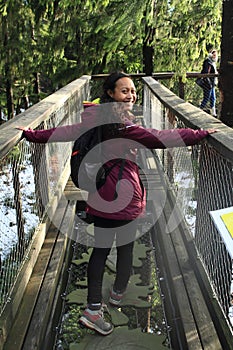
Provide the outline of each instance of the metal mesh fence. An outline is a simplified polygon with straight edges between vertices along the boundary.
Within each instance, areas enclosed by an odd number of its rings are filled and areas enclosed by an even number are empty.
[[[0,314],[10,297],[10,293],[23,263],[27,258],[29,246],[39,224],[43,219],[50,202],[56,192],[59,180],[70,155],[71,144],[57,143],[47,145],[31,144],[23,140],[1,159],[0,166],[0,264],[1,271],[0,288]],[[217,297],[227,318],[232,320],[231,295],[232,291],[232,260],[227,249],[212,222],[209,215],[209,211],[232,205],[232,162],[228,160],[209,144],[202,146],[186,147],[170,150],[162,150],[157,153],[176,195],[179,207],[183,212],[188,225],[195,240],[198,251],[203,262]],[[147,127],[153,127],[157,129],[172,128],[186,126],[180,120],[153,95],[150,89],[145,86],[145,93],[144,97],[139,94],[140,101],[143,101],[145,119]],[[71,96],[68,103],[64,103],[62,107],[48,116],[37,128],[47,128],[63,124],[71,124],[79,121],[82,101],[88,98],[87,90]],[[185,90],[185,99],[198,107],[202,96],[202,91],[191,78],[187,83]],[[179,94],[179,84],[165,81],[165,85],[169,85],[174,93]],[[92,98],[98,97],[93,91]],[[138,83],[139,91],[142,86]]]
[[[180,80],[166,79],[168,80],[159,80],[162,84],[168,88],[175,94],[179,96],[185,100],[185,101],[190,103],[197,107],[201,107],[202,102],[204,106],[203,110],[211,115],[211,100],[210,89],[204,87],[202,88],[196,84],[197,78],[186,78],[184,83]],[[215,86],[214,90],[216,102],[215,103],[216,112],[216,116],[219,117],[220,109],[220,95],[218,87],[217,78],[215,78]],[[203,102],[206,98],[206,104]]]
[[[22,142],[12,150],[5,158],[1,160],[0,181],[1,192],[0,197],[1,208],[0,215],[0,244],[1,264],[0,297],[1,306],[3,306],[10,289],[13,285],[30,240],[41,218],[41,207],[37,205],[35,194],[35,183],[33,173],[33,169],[29,150],[29,146],[26,142]]]
[[[10,302],[11,291],[15,283],[22,266],[27,259],[31,242],[37,231],[41,222],[43,222],[48,214],[48,209],[59,189],[59,181],[65,173],[69,178],[69,160],[72,146],[71,142],[67,143],[34,144],[23,140],[16,145],[5,155],[1,158],[0,165],[0,271],[1,275],[0,282],[0,315],[3,310],[7,302]],[[68,100],[58,107],[55,112],[46,114],[45,120],[38,125],[36,129],[41,129],[55,127],[63,123],[70,124],[80,121],[80,114],[82,110],[82,102],[86,99],[88,88],[87,86],[87,90],[83,89],[70,96]],[[20,125],[20,119],[16,122]]]
[[[233,163],[218,151],[218,147],[211,146],[208,142],[203,144],[190,147],[185,147],[161,150],[157,150],[156,153],[162,165],[168,180],[174,191],[176,198],[176,203],[185,220],[196,245],[198,253],[206,271],[213,289],[213,293],[217,299],[224,313],[229,326],[233,329],[233,311],[232,304],[233,282],[232,277],[233,261],[228,248],[214,224],[210,215],[210,211],[233,206]],[[145,110],[147,125],[159,129],[176,128],[185,127],[185,122],[183,122],[159,101],[150,88],[145,86],[145,100],[148,104],[144,106]]]
[[[217,296],[226,315],[232,316],[232,308],[228,309],[231,305],[232,281],[232,258],[229,253],[228,248],[224,243],[220,235],[208,214],[211,211],[232,206],[233,204],[232,192],[233,186],[233,164],[226,159],[214,148],[204,145],[201,151],[200,158],[200,174],[197,204],[197,219],[195,241],[202,259],[207,270],[215,290]]]

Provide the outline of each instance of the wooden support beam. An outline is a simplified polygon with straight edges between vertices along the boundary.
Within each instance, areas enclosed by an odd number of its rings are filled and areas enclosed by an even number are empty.
[[[44,342],[52,341],[52,324],[51,315],[55,315],[54,308],[60,300],[62,281],[65,266],[69,255],[69,248],[71,241],[69,238],[72,234],[75,209],[75,202],[69,202],[63,200],[58,207],[54,221],[61,224],[57,227],[51,223],[43,245],[32,273],[32,275],[28,283],[20,306],[11,330],[4,346],[4,350],[21,350],[44,349]],[[47,338],[45,335],[49,333],[51,334]]]

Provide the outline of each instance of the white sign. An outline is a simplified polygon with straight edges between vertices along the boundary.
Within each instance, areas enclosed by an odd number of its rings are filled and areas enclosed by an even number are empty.
[[[221,210],[210,211],[210,214],[222,238],[231,257],[233,260],[233,207],[228,207],[230,208],[219,209]]]
[[[233,260],[233,207],[229,207],[229,208],[222,209],[214,211],[210,211],[210,214],[221,236],[230,255]],[[233,327],[233,306],[231,301],[231,305],[230,305],[228,314],[230,321]],[[230,292],[230,296],[232,296],[233,294],[233,280],[231,281]],[[232,275],[233,273],[233,268],[232,270]]]

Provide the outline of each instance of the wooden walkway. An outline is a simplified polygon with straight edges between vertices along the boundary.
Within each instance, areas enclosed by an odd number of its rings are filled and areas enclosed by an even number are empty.
[[[231,349],[231,339],[227,339],[224,333],[224,324],[215,301],[210,298],[212,294],[205,273],[199,260],[192,240],[184,223],[180,220],[178,212],[174,217],[177,221],[176,229],[168,230],[167,223],[174,209],[172,192],[166,183],[154,159],[149,152],[143,156],[144,162],[144,178],[150,179],[146,184],[151,213],[156,219],[151,234],[161,289],[164,297],[164,305],[173,349],[210,350]],[[60,227],[55,227],[51,223],[45,240],[35,266],[23,300],[16,316],[14,325],[3,350],[52,350],[56,333],[55,328],[60,317],[61,306],[63,302],[61,296],[65,289],[68,276],[68,268],[71,263],[71,248],[72,240],[67,237],[72,236],[73,224],[75,215],[76,201],[82,201],[81,193],[69,181],[64,191],[65,199],[60,202],[56,215],[60,220]],[[106,337],[87,333],[82,342],[70,344],[70,350],[120,349],[142,349],[141,343],[144,349],[163,349],[164,337],[159,337],[153,334],[143,333],[138,329],[129,329],[127,316],[123,311],[109,308],[112,320],[115,325],[114,333]],[[123,305],[133,308],[150,308],[148,301],[151,294],[151,285],[141,285],[141,276],[137,274],[132,277]],[[82,308],[85,304],[86,296],[86,281],[78,282],[77,289],[66,297],[66,303],[78,303]],[[135,261],[143,261],[143,257],[148,248],[142,244],[139,249],[140,243],[136,244]],[[104,298],[107,303],[107,294],[114,275],[105,273],[104,284]],[[108,269],[114,271],[114,253],[108,263]],[[78,266],[83,263],[83,259],[88,259],[89,251],[80,261],[72,262]],[[69,234],[64,236],[64,226]]]
[[[54,326],[57,323],[60,316],[61,304],[61,296],[64,290],[68,276],[67,272],[70,262],[70,254],[72,241],[63,233],[65,227],[68,234],[72,232],[73,228],[73,221],[75,210],[75,202],[68,202],[63,199],[58,206],[55,219],[57,226],[52,223],[44,224],[44,231],[48,231],[44,240],[44,232],[38,232],[36,238],[32,243],[28,258],[29,264],[25,264],[21,272],[22,280],[25,274],[31,274],[30,279],[25,291],[17,313],[14,314],[14,304],[11,313],[6,314],[4,318],[6,323],[12,318],[14,318],[14,322],[6,341],[4,345],[4,350],[40,350],[52,350],[54,337],[56,332]],[[18,289],[16,285],[16,294],[12,298],[17,308],[18,297],[17,293],[20,293],[20,284]],[[38,258],[33,262],[33,254]]]
[[[110,319],[114,326],[114,330],[112,334],[107,337],[101,336],[92,331],[85,329],[80,325],[77,325],[77,331],[80,335],[79,342],[70,344],[70,350],[83,349],[96,349],[111,348],[116,349],[123,346],[123,349],[164,349],[164,344],[167,338],[167,333],[160,335],[142,332],[140,327],[142,326],[142,320],[137,320],[138,326],[131,329],[132,320],[129,319],[128,313],[130,313],[130,318],[134,318],[138,313],[146,319],[146,325],[148,328],[148,317],[150,317],[151,301],[153,290],[153,286],[150,282],[152,277],[145,273],[145,266],[148,262],[148,257],[150,266],[152,257],[152,263],[155,267],[155,261],[153,255],[151,240],[148,233],[146,239],[140,238],[135,242],[134,250],[133,269],[134,272],[130,279],[128,287],[121,304],[121,308],[114,308],[108,303],[109,291],[113,282],[116,266],[116,250],[114,246],[107,261],[103,284],[103,299],[106,305],[106,317]],[[77,312],[81,314],[86,305],[87,293],[87,280],[83,277],[76,282],[77,288],[66,296],[66,305],[76,305],[80,307]],[[83,199],[86,199],[86,193],[74,188],[72,182],[68,182],[65,191],[65,196],[72,200],[78,200],[77,205],[77,210],[83,209],[82,206]],[[78,269],[88,263],[89,258],[92,248],[91,247],[78,258],[72,261],[72,265]],[[93,225],[91,224],[86,227],[84,225],[84,233],[80,226],[77,231],[77,235],[89,235],[91,240],[93,236]],[[147,243],[143,243],[145,239]],[[79,236],[78,241],[81,241]]]
[[[190,349],[194,350],[207,349],[219,350],[224,348],[220,342],[219,335],[213,320],[213,316],[215,312],[212,307],[213,301],[205,299],[212,295],[210,286],[208,285],[207,278],[195,248],[193,240],[182,217],[176,209],[175,199],[172,190],[166,180],[163,173],[155,159],[151,159],[151,152],[147,151],[145,167],[150,168],[150,172],[154,173],[154,179],[160,179],[156,182],[150,182],[148,185],[153,213],[157,216],[152,235],[153,242],[155,249],[156,260],[159,271],[162,292],[164,296],[164,303],[167,321],[171,328],[172,347],[175,349]],[[223,349],[230,349],[230,343]]]
[[[193,349],[197,350],[204,349],[223,349],[218,332],[212,318],[214,312],[212,307],[207,304],[206,296],[211,295],[211,291],[206,282],[206,277],[197,255],[193,242],[184,223],[179,217],[179,212],[172,219],[177,221],[176,228],[172,230],[168,230],[167,224],[172,212],[174,215],[174,204],[172,198],[172,192],[167,185],[155,161],[149,151],[145,158],[144,167],[144,174],[142,178],[147,189],[148,195],[148,201],[152,211],[152,216],[157,216],[155,220],[155,224],[151,233],[156,253],[156,260],[161,276],[161,287],[164,295],[166,314],[170,328],[169,333],[172,340],[172,347],[175,349]],[[83,349],[101,349],[108,344],[112,344],[112,349],[118,348],[119,334],[124,339],[125,332],[130,338],[130,331],[127,332],[127,324],[117,324],[115,316],[110,308],[111,317],[116,328],[111,336],[103,339],[97,335],[89,335],[84,341]],[[78,289],[72,295],[68,297],[68,302],[81,302],[84,308],[87,293],[82,290]],[[164,340],[157,344],[154,336],[152,343],[147,343],[143,339],[145,349],[159,349]],[[106,302],[111,278],[105,275],[105,279],[104,294]],[[132,283],[130,294],[135,290],[134,297],[135,300],[140,299],[140,294],[137,295],[136,283]],[[68,185],[67,190],[71,199],[76,195],[72,192],[72,188]],[[82,349],[79,344],[72,344],[71,350]],[[132,304],[128,303],[126,297],[126,306],[136,308]],[[124,349],[133,348],[127,346],[127,342],[124,340]],[[230,348],[228,344],[225,344],[226,348]],[[82,258],[78,263],[83,263]],[[208,293],[204,292],[208,289]],[[149,296],[149,289],[147,293]]]
[[[99,335],[93,331],[88,330],[77,324],[77,331],[80,335],[79,342],[70,344],[70,349],[74,350],[85,349],[116,349],[123,346],[124,349],[145,349],[152,350],[156,349],[160,350],[164,349],[163,343],[166,341],[166,334],[161,335],[143,332],[141,330],[142,324],[144,324],[144,320],[149,321],[151,305],[150,300],[153,293],[153,285],[149,284],[145,285],[142,280],[142,273],[136,272],[131,276],[127,290],[122,300],[120,308],[112,307],[108,302],[110,288],[113,283],[115,273],[116,249],[113,248],[107,262],[103,282],[103,300],[106,305],[105,312],[106,318],[110,320],[114,326],[114,330],[112,334],[106,337]],[[66,296],[66,304],[71,305],[77,304],[81,309],[76,308],[81,314],[86,305],[87,291],[87,279],[79,279],[76,283],[76,289]],[[137,241],[135,242],[134,253],[133,270],[146,272],[143,265],[151,248]],[[92,247],[87,252],[83,254],[80,259],[74,260],[73,263],[77,268],[88,262]],[[143,319],[137,319],[138,326],[132,328],[132,319],[136,318],[140,314]]]

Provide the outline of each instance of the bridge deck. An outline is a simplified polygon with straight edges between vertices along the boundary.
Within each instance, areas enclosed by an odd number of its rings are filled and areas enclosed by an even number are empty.
[[[159,215],[150,233],[154,248],[161,289],[164,296],[164,303],[169,329],[169,335],[174,349],[221,349],[220,336],[216,329],[216,323],[213,317],[213,309],[209,304],[211,296],[211,291],[205,292],[208,287],[204,282],[205,275],[197,256],[192,240],[183,222],[179,220],[176,213],[177,224],[172,231],[167,230],[167,223],[174,209],[171,192],[167,186],[155,161],[148,153],[144,158],[145,164],[144,178],[150,179],[145,185],[148,190],[148,202],[153,216]],[[52,349],[55,335],[55,326],[58,322],[62,302],[61,295],[65,288],[67,277],[67,268],[72,261],[69,252],[72,241],[64,234],[62,227],[67,227],[68,231],[72,233],[76,202],[82,200],[80,191],[68,182],[64,192],[66,199],[61,201],[56,215],[60,218],[60,227],[55,227],[51,224],[44,244],[35,267],[13,327],[3,350],[21,349],[26,350],[39,349],[48,350]],[[111,336],[103,337],[92,334],[87,334],[82,343],[70,345],[70,350],[91,349],[101,349],[110,344],[112,348],[119,345],[119,339],[124,342],[124,349],[132,348],[131,342],[136,342],[135,346],[142,341],[146,349],[159,349],[162,345],[164,338],[156,337],[150,334],[128,329],[127,320],[121,311],[118,315],[114,309],[110,311],[116,327]],[[126,305],[133,309],[138,308],[132,301],[132,294],[138,300],[143,297],[144,302],[148,303],[148,296],[151,292],[147,285],[142,291],[138,286],[137,275],[130,288],[129,295],[131,299],[126,299]],[[81,295],[78,291],[75,296],[75,301],[84,305],[85,293]],[[109,287],[111,276],[105,276],[104,294]],[[69,295],[66,302],[74,302],[74,296]],[[161,212],[161,201],[165,198]]]

